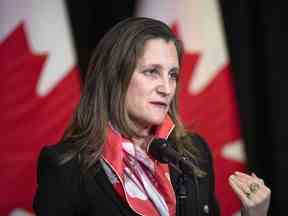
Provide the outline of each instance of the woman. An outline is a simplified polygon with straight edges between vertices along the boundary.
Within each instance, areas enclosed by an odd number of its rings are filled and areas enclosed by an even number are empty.
[[[108,32],[99,43],[92,57],[84,85],[82,96],[72,122],[59,144],[48,147],[44,147],[40,154],[38,164],[38,187],[34,202],[34,207],[36,214],[41,216],[48,215],[58,216],[71,215],[193,215],[220,215],[214,192],[214,178],[210,152],[205,142],[197,134],[188,134],[183,127],[177,113],[177,99],[178,81],[182,51],[182,47],[167,25],[159,21],[147,18],[130,18],[119,23]],[[243,174],[236,174],[231,177],[231,186],[242,201],[245,211],[252,215],[266,215],[270,196],[269,190],[257,177]],[[171,166],[156,161],[146,150],[155,138],[167,139],[172,147],[181,154],[193,161],[195,166],[184,177]],[[182,191],[180,185],[186,189],[186,198],[182,199]],[[252,194],[247,185],[254,183]]]

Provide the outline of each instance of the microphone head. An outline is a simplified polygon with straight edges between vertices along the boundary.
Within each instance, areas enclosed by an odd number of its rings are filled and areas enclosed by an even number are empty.
[[[180,173],[189,173],[193,172],[194,168],[194,166],[193,162],[186,157],[185,157],[180,154],[175,150],[173,148],[167,141],[166,139],[154,139],[150,144],[148,150],[148,155],[149,153],[152,157],[160,162],[164,163],[168,163]]]
[[[149,153],[152,157],[160,162],[164,163],[168,163],[169,162],[163,153],[165,152],[168,145],[167,141],[164,139],[160,139],[160,138],[158,139],[154,139],[150,144],[148,150],[148,155]]]

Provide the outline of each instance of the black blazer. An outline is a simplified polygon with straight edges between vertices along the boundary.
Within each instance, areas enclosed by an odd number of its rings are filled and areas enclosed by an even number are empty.
[[[100,164],[98,163],[94,174],[83,175],[80,170],[80,166],[76,157],[70,161],[63,165],[58,165],[57,160],[58,156],[65,151],[65,147],[60,144],[57,145],[44,147],[39,155],[38,164],[37,180],[38,186],[34,199],[33,207],[36,215],[41,216],[95,216],[99,215],[120,216],[136,216],[137,214],[132,211],[131,208],[118,197]],[[218,206],[214,194],[214,178],[211,155],[207,145],[199,136],[193,134],[192,138],[193,144],[199,149],[203,159],[200,164],[201,169],[207,172],[207,176],[201,178],[197,178],[198,186],[197,188],[192,176],[187,177],[185,184],[188,192],[188,196],[183,203],[177,199],[177,216],[187,215],[199,215],[197,211],[202,215],[220,215]],[[172,184],[177,197],[177,192],[179,176],[174,170],[170,168],[170,173]]]

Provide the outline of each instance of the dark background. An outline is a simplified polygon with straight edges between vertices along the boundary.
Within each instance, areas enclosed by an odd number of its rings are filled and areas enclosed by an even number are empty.
[[[286,207],[288,191],[288,149],[286,142],[288,134],[286,130],[288,117],[286,113],[288,109],[287,95],[288,89],[287,57],[288,43],[288,8],[285,1],[279,1],[235,0],[231,1],[219,0],[220,6],[223,17],[232,70],[236,87],[237,98],[240,110],[241,125],[248,159],[248,168],[262,178],[272,190],[272,196],[271,215],[286,215]],[[70,1],[66,0],[74,36],[80,69],[83,78],[92,50],[107,30],[119,21],[134,14],[137,0],[115,1],[92,1]]]

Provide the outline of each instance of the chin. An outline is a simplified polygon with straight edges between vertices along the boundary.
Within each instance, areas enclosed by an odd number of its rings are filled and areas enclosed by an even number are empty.
[[[164,117],[162,118],[153,119],[150,123],[152,125],[157,125],[155,126],[160,125],[163,123],[163,122],[165,118]]]

